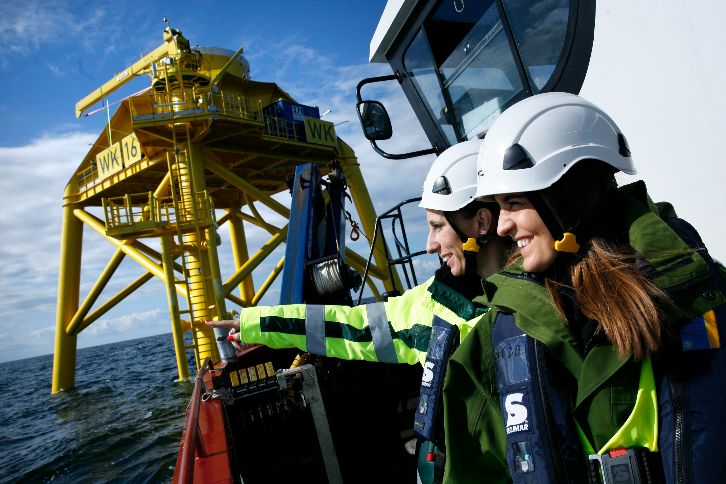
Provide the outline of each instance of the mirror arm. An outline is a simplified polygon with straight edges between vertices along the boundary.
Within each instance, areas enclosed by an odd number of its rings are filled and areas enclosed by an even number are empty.
[[[390,154],[384,151],[378,146],[374,140],[369,140],[375,152],[385,158],[394,160],[405,159],[431,154],[437,154],[438,150],[436,147],[402,154]],[[395,74],[366,78],[362,80],[357,84],[356,91],[356,95],[357,103],[359,104],[363,102],[361,95],[361,89],[364,85],[377,82],[396,80],[401,84],[401,77],[396,72]]]
[[[435,154],[439,151],[434,147],[427,149],[401,154],[390,154],[384,151],[378,146],[374,140],[370,140],[372,147],[377,153],[385,158],[390,159],[398,160],[411,158],[425,155],[430,154]]]
[[[356,94],[357,102],[360,103],[362,102],[361,92],[361,88],[365,85],[371,83],[393,80],[397,80],[401,84],[401,79],[398,74],[392,74],[390,75],[380,76],[362,79],[357,85],[356,90]]]

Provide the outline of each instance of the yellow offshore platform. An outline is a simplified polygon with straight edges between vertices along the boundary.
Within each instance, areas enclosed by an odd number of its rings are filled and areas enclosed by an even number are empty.
[[[150,87],[122,100],[103,131],[71,177],[65,189],[52,392],[74,387],[77,335],[155,276],[165,284],[180,380],[189,378],[187,351],[193,350],[198,369],[208,356],[214,361],[220,359],[213,332],[203,321],[227,318],[226,300],[244,307],[257,304],[283,268],[284,256],[259,286],[253,280],[253,272],[286,239],[287,225],[277,227],[265,220],[258,209],[259,203],[288,219],[291,210],[270,196],[289,189],[285,181],[301,163],[314,163],[324,176],[335,166],[342,170],[365,235],[374,233],[375,213],[353,150],[335,134],[333,124],[315,117],[304,117],[304,128],[263,108],[277,101],[294,103],[294,99],[274,83],[250,80],[249,66],[240,49],[236,52],[217,48],[192,48],[181,32],[166,25],[162,44],[77,103],[77,117],[133,78],[144,75],[150,78]],[[108,242],[110,259],[86,295],[80,293],[84,225]],[[112,297],[100,297],[125,256],[132,259],[146,272]],[[377,246],[368,274],[381,280],[388,291],[395,283],[382,246]],[[249,247],[244,224],[252,224],[267,231],[271,237],[259,247]],[[231,250],[235,265],[234,274],[223,282],[219,265],[219,250]],[[367,259],[346,248],[346,263],[362,272]],[[230,240],[225,244],[218,235],[218,226],[229,224]],[[374,284],[368,283],[375,296],[379,294]]]

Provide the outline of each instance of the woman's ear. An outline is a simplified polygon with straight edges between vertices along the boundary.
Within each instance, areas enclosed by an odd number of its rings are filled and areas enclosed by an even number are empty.
[[[493,227],[493,217],[492,213],[489,209],[485,208],[481,208],[477,211],[476,216],[477,224],[478,224],[477,228],[480,235],[487,235],[496,230],[496,226]]]

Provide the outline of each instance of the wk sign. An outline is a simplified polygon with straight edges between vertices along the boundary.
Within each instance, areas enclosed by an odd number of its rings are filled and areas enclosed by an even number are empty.
[[[337,146],[337,138],[334,131],[334,124],[331,122],[325,121],[315,118],[305,117],[304,120],[306,136],[308,142],[318,144],[334,147]]]
[[[142,155],[138,139],[134,133],[123,138],[120,142],[115,143],[108,148],[99,153],[96,157],[96,166],[98,173],[98,179],[102,180],[120,171],[122,168],[127,167],[141,159]]]

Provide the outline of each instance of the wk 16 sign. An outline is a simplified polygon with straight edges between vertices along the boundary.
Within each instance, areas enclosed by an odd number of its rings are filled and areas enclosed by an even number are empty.
[[[124,138],[119,142],[115,143],[108,148],[99,153],[96,157],[96,166],[99,179],[104,179],[120,171],[122,168],[127,167],[141,159],[142,155],[138,139],[134,132]]]

